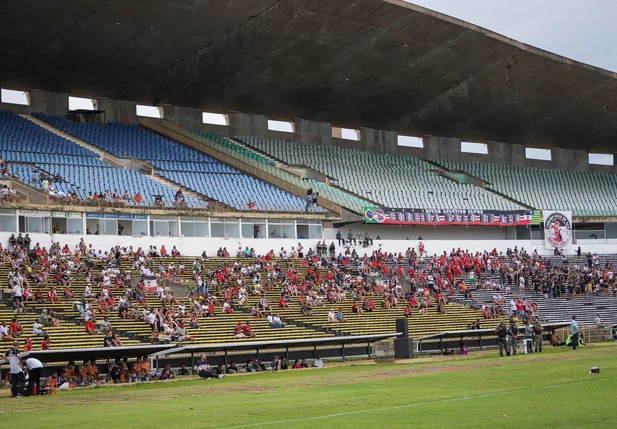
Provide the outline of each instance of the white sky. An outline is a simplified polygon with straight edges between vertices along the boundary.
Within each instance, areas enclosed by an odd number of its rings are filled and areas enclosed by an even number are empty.
[[[617,72],[617,26],[615,22],[617,15],[617,0],[594,0],[590,1],[568,0],[404,0],[463,20],[483,27],[524,43],[553,52],[572,59]]]

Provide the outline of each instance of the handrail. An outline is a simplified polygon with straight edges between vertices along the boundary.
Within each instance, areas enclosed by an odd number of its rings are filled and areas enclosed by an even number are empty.
[[[139,124],[168,137],[218,160],[299,197],[305,199],[307,190],[273,174],[265,171],[262,166],[260,167],[255,166],[253,160],[246,156],[223,147],[215,147],[214,143],[207,139],[168,121],[163,119],[159,120],[150,120],[142,118],[138,118]],[[338,204],[321,196],[319,200],[319,205],[336,214],[342,217],[342,207]]]

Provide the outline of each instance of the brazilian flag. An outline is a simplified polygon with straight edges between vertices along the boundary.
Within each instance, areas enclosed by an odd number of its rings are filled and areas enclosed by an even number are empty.
[[[378,223],[376,219],[375,218],[375,213],[376,207],[372,206],[365,206],[364,209],[364,215],[365,223]]]

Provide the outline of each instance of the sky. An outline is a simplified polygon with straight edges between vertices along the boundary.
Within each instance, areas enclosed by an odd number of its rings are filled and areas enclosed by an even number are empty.
[[[617,15],[617,0],[591,0],[587,1],[573,0],[404,0],[454,17],[480,26],[527,44],[582,62],[612,71],[617,73],[617,26],[615,22]],[[590,163],[612,165],[613,161],[612,155],[590,154]],[[537,153],[533,151],[526,156],[536,159],[550,160],[550,152],[541,151]],[[483,148],[471,146],[462,148],[467,152],[481,153]]]
[[[611,0],[445,0],[404,0],[466,21],[467,21],[527,44],[579,61],[612,71],[617,72],[617,26],[615,22],[617,15],[617,0]]]

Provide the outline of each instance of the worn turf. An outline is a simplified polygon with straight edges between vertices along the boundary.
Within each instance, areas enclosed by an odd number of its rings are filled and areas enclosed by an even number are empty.
[[[605,345],[578,349],[548,349],[544,353],[504,358],[491,356],[440,359],[432,362],[337,366],[316,370],[291,370],[286,372],[229,376],[222,380],[192,380],[82,389],[60,392],[54,396],[15,399],[8,397],[8,389],[3,390],[0,397],[0,428],[44,427],[49,428],[94,427],[99,428],[116,427],[219,428],[281,428],[398,428],[419,427],[493,428],[498,427],[615,427],[615,399],[617,395],[617,346]],[[593,365],[601,367],[600,375],[587,374]]]

